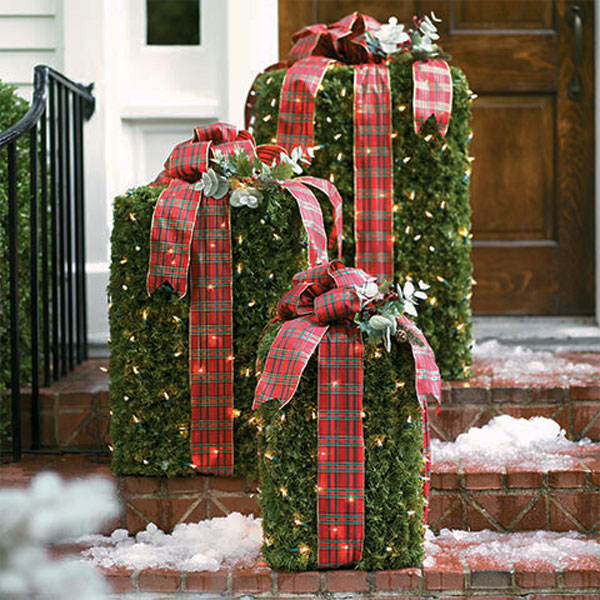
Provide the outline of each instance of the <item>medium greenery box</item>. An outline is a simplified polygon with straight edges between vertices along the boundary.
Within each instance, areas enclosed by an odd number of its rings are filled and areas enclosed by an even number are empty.
[[[110,382],[112,465],[114,471],[123,474],[173,477],[192,474],[189,432],[190,422],[189,342],[189,294],[181,298],[166,286],[162,286],[150,297],[145,289],[149,262],[151,221],[162,187],[138,187],[115,199],[112,239],[110,282],[108,289],[110,300]],[[242,206],[230,209],[232,249],[233,295],[234,411],[235,471],[237,475],[256,476],[256,451],[255,428],[248,424],[252,416],[250,409],[256,384],[255,373],[256,348],[264,323],[272,317],[277,301],[288,288],[293,274],[305,266],[305,243],[297,204],[287,192],[276,186],[271,191],[263,192],[264,198],[257,208]]]
[[[449,379],[469,377],[471,363],[472,331],[470,303],[472,280],[469,186],[471,164],[468,152],[471,113],[470,104],[472,95],[463,72],[454,66],[450,67],[452,86],[451,114],[446,135],[442,136],[434,119],[428,119],[417,134],[413,122],[413,79],[412,62],[403,60],[392,60],[388,63],[392,113],[393,247],[395,277],[399,282],[422,279],[431,285],[428,304],[421,308],[418,323],[434,349],[443,377]],[[354,215],[355,179],[354,66],[335,62],[327,70],[316,93],[314,119],[314,159],[308,173],[335,182],[344,200],[344,263],[354,265],[355,247]],[[282,85],[288,69],[280,67],[258,75],[252,90],[249,117],[257,140],[263,143],[277,141]]]

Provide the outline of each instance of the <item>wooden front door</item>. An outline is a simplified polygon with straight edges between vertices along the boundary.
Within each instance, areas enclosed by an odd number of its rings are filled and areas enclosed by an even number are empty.
[[[473,214],[475,287],[472,306],[478,314],[527,314],[536,315],[592,314],[594,306],[594,67],[594,0],[361,0],[279,0],[280,56],[286,59],[292,33],[304,25],[317,22],[330,23],[357,9],[384,22],[393,15],[408,26],[414,14],[422,15],[433,10],[442,20],[440,45],[466,73],[471,87],[479,96],[473,105],[473,138],[469,152],[475,157],[471,187]]]

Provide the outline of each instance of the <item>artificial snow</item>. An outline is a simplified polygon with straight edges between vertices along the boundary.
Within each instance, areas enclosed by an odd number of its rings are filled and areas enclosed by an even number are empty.
[[[497,378],[504,378],[521,382],[534,381],[544,376],[567,376],[571,378],[583,378],[591,376],[598,376],[598,367],[588,363],[580,362],[575,363],[554,352],[534,350],[520,346],[501,345],[496,339],[475,344],[474,351],[474,357],[480,361],[493,360],[493,375]]]
[[[177,525],[171,534],[166,534],[152,523],[147,526],[146,530],[138,533],[134,537],[130,537],[127,531],[122,529],[115,530],[110,537],[96,536],[79,540],[80,543],[93,543],[94,545],[82,553],[85,559],[96,565],[104,567],[122,566],[133,569],[156,568],[170,568],[188,572],[195,571],[215,571],[224,566],[243,563],[246,567],[252,565],[260,556],[262,533],[261,519],[243,516],[239,513],[232,513],[226,517],[209,519],[198,523]]]
[[[494,467],[511,466],[529,467],[545,471],[567,469],[573,464],[573,458],[567,455],[576,450],[580,452],[582,448],[597,448],[599,444],[592,444],[588,438],[575,443],[567,439],[565,431],[553,420],[545,417],[517,418],[507,415],[495,416],[488,424],[481,427],[472,427],[468,432],[460,434],[454,442],[443,442],[436,439],[432,439],[432,456],[434,463],[449,461],[465,464],[490,466]]]
[[[65,542],[68,538],[97,531],[105,522],[117,516],[120,510],[113,484],[108,479],[94,478],[65,482],[55,473],[45,472],[36,475],[28,489],[0,489],[0,597],[37,598],[51,598],[55,600],[102,600],[107,597],[109,589],[106,583],[98,573],[80,560],[52,560],[48,551],[49,546]]]
[[[583,565],[586,556],[600,558],[600,543],[595,539],[573,531],[565,532],[557,532],[540,530],[528,532],[502,533],[485,530],[476,532],[442,529],[437,536],[427,529],[425,544],[426,557],[423,563],[423,567],[435,567],[439,555],[441,559],[450,552],[456,553],[457,546],[464,558],[488,558],[504,564],[525,563],[535,564],[541,562],[549,563],[559,569],[574,560]]]

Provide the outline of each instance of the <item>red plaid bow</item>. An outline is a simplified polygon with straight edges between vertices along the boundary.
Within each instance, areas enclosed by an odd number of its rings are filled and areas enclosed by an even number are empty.
[[[169,185],[161,194],[154,210],[151,232],[151,246],[147,285],[149,295],[166,282],[182,297],[187,293],[189,276],[191,289],[189,331],[189,359],[192,414],[190,431],[192,463],[199,472],[230,475],[233,471],[233,363],[230,214],[228,195],[220,199],[204,196],[194,185],[209,166],[214,147],[228,157],[241,149],[269,164],[280,157],[281,147],[266,145],[256,147],[252,135],[245,131],[238,132],[234,126],[219,123],[211,126],[196,128],[193,139],[175,146],[165,164],[165,168],[152,185]],[[342,231],[342,211],[341,198],[332,184],[315,178],[306,177],[286,181],[282,184],[297,201],[309,241],[309,264],[327,260],[326,238],[320,204],[305,184],[317,187],[326,193],[334,206],[336,233]]]
[[[363,348],[362,335],[352,319],[360,309],[360,301],[354,287],[369,281],[370,277],[361,269],[346,268],[339,260],[300,273],[294,277],[294,287],[281,300],[278,307],[278,315],[283,324],[272,345],[256,390],[254,408],[271,399],[278,399],[282,406],[289,402],[297,389],[304,369],[315,350],[319,346],[318,387],[317,510],[318,514],[319,566],[325,568],[356,564],[361,559],[364,534],[364,445],[362,421],[363,366]],[[414,334],[413,355],[415,359],[417,394],[423,412],[424,441],[428,446],[429,438],[426,416],[428,394],[440,397],[440,379],[433,354],[424,337],[414,324],[403,317],[402,322]],[[429,469],[425,468],[425,494],[429,491]],[[428,462],[430,454],[427,446],[424,454]]]
[[[383,280],[394,279],[393,256],[393,195],[391,93],[387,61],[369,50],[364,32],[379,29],[381,25],[376,19],[355,12],[330,25],[318,24],[305,27],[292,36],[293,44],[288,61],[290,65],[281,88],[277,137],[279,143],[289,151],[298,146],[304,150],[314,145],[314,120],[315,98],[327,68],[335,62],[354,65],[354,173],[356,265]],[[447,64],[438,60],[422,63],[417,61],[414,68],[416,89],[414,116],[416,131],[430,115],[435,114],[443,136],[446,132],[450,114],[452,85]],[[248,96],[246,111],[248,127],[253,101],[253,89]],[[437,87],[428,86],[433,77],[438,82]],[[445,65],[447,70],[444,75],[441,65]]]

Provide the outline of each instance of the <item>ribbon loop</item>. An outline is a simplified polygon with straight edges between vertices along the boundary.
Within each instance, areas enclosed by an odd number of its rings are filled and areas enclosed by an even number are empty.
[[[352,319],[356,313],[360,310],[360,301],[356,293],[353,288],[334,288],[315,298],[314,303],[314,314],[319,325],[323,325],[334,322]]]

